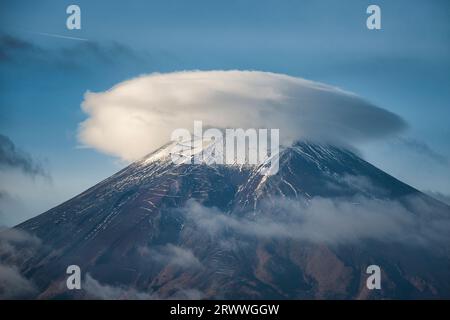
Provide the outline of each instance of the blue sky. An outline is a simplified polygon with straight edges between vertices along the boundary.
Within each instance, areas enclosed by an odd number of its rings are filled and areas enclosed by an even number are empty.
[[[103,91],[122,81],[145,73],[187,70],[224,70],[235,69],[277,72],[322,82],[354,92],[375,104],[399,115],[410,125],[403,138],[377,142],[361,148],[365,158],[387,172],[419,189],[450,195],[450,89],[450,3],[446,1],[331,1],[156,1],[3,1],[0,5],[0,27],[2,34],[20,41],[20,45],[2,42],[0,66],[0,134],[7,136],[17,147],[27,152],[48,171],[50,178],[37,176],[29,177],[19,170],[1,173],[0,191],[9,195],[10,205],[0,207],[0,224],[10,225],[42,212],[91,186],[119,170],[124,164],[113,158],[91,149],[81,148],[77,138],[78,124],[86,118],[80,107],[85,91]],[[366,28],[366,9],[369,4],[379,4],[382,14],[382,30],[372,31]],[[75,3],[81,7],[82,30],[67,30],[66,25],[66,7]],[[47,33],[89,39],[81,41],[46,36],[41,33]]]

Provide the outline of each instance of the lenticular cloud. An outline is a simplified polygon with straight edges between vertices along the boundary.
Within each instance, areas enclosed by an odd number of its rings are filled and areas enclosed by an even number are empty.
[[[81,107],[88,117],[79,127],[79,140],[85,145],[128,161],[136,160],[169,141],[173,130],[179,128],[192,130],[195,119],[202,121],[204,127],[225,128],[280,128],[280,143],[286,146],[297,140],[306,140],[355,146],[359,143],[395,134],[407,126],[400,117],[384,109],[378,107],[349,92],[323,84],[281,74],[251,71],[187,71],[163,74],[158,73],[142,76],[122,82],[104,92],[87,92]]]

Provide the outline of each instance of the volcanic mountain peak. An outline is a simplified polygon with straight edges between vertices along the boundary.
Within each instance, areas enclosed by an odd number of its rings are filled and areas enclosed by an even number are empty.
[[[387,278],[382,297],[419,297],[450,296],[450,287],[444,280],[448,277],[448,256],[437,255],[429,250],[400,244],[385,244],[372,226],[381,224],[389,235],[394,234],[396,239],[405,235],[396,219],[404,222],[411,232],[426,231],[426,236],[443,233],[435,228],[446,224],[429,220],[440,211],[439,221],[448,221],[449,209],[385,173],[344,148],[307,142],[299,142],[279,152],[279,171],[274,175],[260,174],[260,166],[193,164],[189,161],[173,162],[170,153],[176,141],[145,157],[72,199],[18,226],[41,239],[43,245],[35,255],[20,266],[21,271],[39,287],[40,297],[74,297],[64,287],[67,265],[77,264],[96,281],[96,288],[102,285],[113,286],[155,294],[159,297],[170,297],[181,288],[199,290],[205,298],[352,298],[370,295],[364,289],[364,270],[368,264],[381,263]],[[330,245],[330,237],[352,238],[353,233],[363,239],[368,236],[376,240],[344,245]],[[410,196],[418,197],[427,208],[400,203]],[[422,227],[413,211],[422,210],[422,218],[431,222]],[[212,150],[213,142],[202,145],[194,154]],[[99,295],[88,288],[77,295],[87,297]],[[427,282],[429,287],[420,287],[422,282]],[[431,275],[423,270],[435,270]],[[395,228],[389,221],[394,218]]]

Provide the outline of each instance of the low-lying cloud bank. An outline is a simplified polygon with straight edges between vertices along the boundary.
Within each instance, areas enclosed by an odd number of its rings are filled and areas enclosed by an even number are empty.
[[[155,292],[147,292],[136,290],[135,288],[123,286],[113,286],[101,283],[95,279],[88,273],[82,287],[90,297],[97,299],[108,300],[159,300],[163,299],[184,300],[198,300],[203,298],[204,294],[200,291],[196,289],[180,289],[168,297],[161,297]]]
[[[139,291],[133,288],[129,288],[117,286],[113,286],[105,284],[102,284],[95,279],[88,273],[82,287],[86,292],[86,293],[96,299],[115,300],[123,299],[124,300],[156,300],[159,298],[156,294],[144,292]]]
[[[285,75],[265,72],[247,71],[187,71],[173,73],[144,75],[118,84],[107,91],[98,93],[86,92],[82,107],[88,118],[79,125],[79,140],[85,145],[128,161],[136,160],[168,142],[173,129],[182,128],[192,130],[194,120],[202,120],[204,127],[227,128],[279,128],[281,144],[288,145],[296,140],[305,139],[323,142],[340,143],[353,145],[397,133],[406,127],[405,122],[398,116],[374,105],[351,93],[323,84]]]
[[[37,238],[23,231],[12,229],[0,228],[0,299],[19,299],[32,298],[37,292],[35,285],[25,277],[20,271],[18,266],[22,265],[24,261],[32,257],[41,245],[41,241]]]
[[[373,199],[360,196],[349,199],[332,199],[316,197],[308,201],[304,201],[282,198],[263,204],[260,212],[242,217],[224,213],[217,209],[205,207],[193,200],[189,200],[182,212],[188,220],[202,231],[218,238],[229,232],[250,237],[273,239],[292,239],[322,244],[337,245],[352,243],[368,240],[390,243],[400,243],[408,245],[423,245],[428,246],[436,244],[448,245],[450,241],[450,217],[435,215],[432,207],[419,198],[414,198],[407,200],[413,207],[420,208],[421,214],[413,213],[403,204],[397,201]]]
[[[194,269],[201,268],[202,264],[190,249],[184,248],[170,244],[166,244],[168,245],[158,247],[158,246],[153,247],[155,248],[143,247],[139,248],[139,252],[141,256],[150,257],[154,261],[159,263],[163,265],[167,265],[174,266],[179,268],[188,269]]]

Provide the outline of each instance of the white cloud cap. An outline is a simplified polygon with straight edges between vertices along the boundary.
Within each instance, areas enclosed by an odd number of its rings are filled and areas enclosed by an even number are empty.
[[[327,85],[281,74],[251,71],[186,71],[163,74],[144,75],[118,84],[107,91],[98,93],[86,92],[82,107],[88,118],[79,126],[79,139],[85,145],[128,161],[132,161],[142,157],[169,141],[173,130],[179,128],[193,129],[194,120],[202,120],[204,126],[219,128],[280,128],[280,141],[284,146],[301,139],[351,145],[393,134],[403,129],[406,125],[401,118],[390,112],[375,106],[353,94]]]

